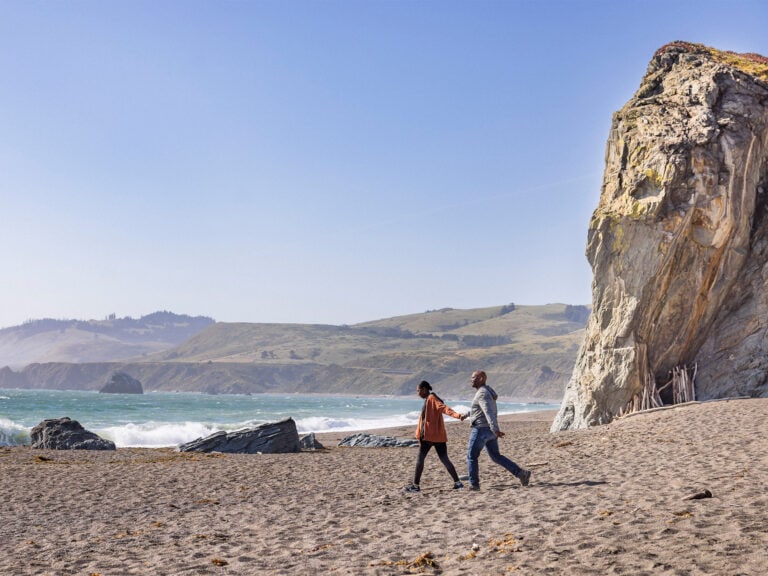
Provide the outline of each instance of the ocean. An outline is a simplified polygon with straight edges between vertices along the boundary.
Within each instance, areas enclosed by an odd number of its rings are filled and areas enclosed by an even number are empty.
[[[68,417],[79,422],[84,428],[112,441],[119,447],[172,447],[220,431],[232,431],[292,417],[296,422],[299,433],[339,431],[355,431],[416,424],[423,401],[417,397],[388,397],[303,395],[299,394],[213,395],[190,393],[103,394],[93,391],[77,391],[0,389],[0,447],[30,444],[30,430],[44,419]],[[499,414],[558,409],[553,404],[498,402]],[[460,412],[468,412],[471,402],[444,398],[445,403]]]

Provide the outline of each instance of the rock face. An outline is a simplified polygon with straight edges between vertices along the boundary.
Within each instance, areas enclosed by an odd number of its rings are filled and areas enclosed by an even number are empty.
[[[636,94],[613,118],[606,153],[606,166],[599,204],[591,219],[586,253],[594,274],[592,311],[579,355],[552,430],[586,427],[611,421],[648,385],[665,386],[674,368],[696,369],[695,393],[698,400],[746,395],[768,396],[768,167],[768,59],[757,55],[722,52],[699,45],[676,42],[657,51]],[[660,397],[666,403],[672,403],[667,390]]]
[[[49,419],[43,421],[32,429],[30,434],[32,443],[32,448],[64,450],[76,449],[93,450],[116,450],[115,444],[111,441],[102,438],[92,432],[85,430],[79,422],[66,417],[59,419]]]
[[[223,431],[180,445],[177,451],[184,452],[211,452],[234,453],[288,453],[301,452],[298,433],[295,422],[291,417],[280,422],[264,424],[253,428],[228,433]]]
[[[116,372],[111,375],[110,380],[98,391],[101,393],[113,393],[136,394],[143,394],[143,389],[140,381],[123,372]]]
[[[418,440],[414,439],[403,440],[388,436],[373,435],[365,433],[360,433],[348,436],[341,440],[338,446],[374,448],[389,447],[405,447],[418,446]]]

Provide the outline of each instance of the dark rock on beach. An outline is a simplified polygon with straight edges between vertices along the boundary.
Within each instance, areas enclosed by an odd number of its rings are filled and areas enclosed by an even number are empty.
[[[143,394],[143,389],[140,381],[123,372],[116,372],[111,375],[110,380],[98,391],[101,393],[112,393],[135,394]]]
[[[310,433],[305,435],[300,438],[300,446],[302,450],[320,450],[325,448],[317,439],[314,433]]]
[[[298,433],[295,422],[292,418],[274,423],[268,423],[252,428],[228,433],[224,431],[218,432],[204,438],[197,439],[179,446],[177,451],[184,452],[210,452],[233,453],[289,453],[301,451]]]
[[[360,433],[348,436],[341,440],[339,446],[372,448],[391,447],[405,447],[418,446],[418,441],[415,439],[399,439],[394,437],[374,435],[365,433]]]
[[[116,450],[114,442],[102,438],[94,433],[84,429],[80,423],[67,417],[59,419],[46,419],[32,429],[30,434],[32,442],[32,448],[43,449],[69,450],[73,449],[92,450]]]

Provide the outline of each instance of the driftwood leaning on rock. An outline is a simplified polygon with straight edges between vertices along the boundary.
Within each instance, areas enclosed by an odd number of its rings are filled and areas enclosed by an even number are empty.
[[[73,449],[94,450],[116,450],[114,442],[102,438],[94,433],[84,429],[80,423],[67,417],[58,419],[50,419],[44,420],[32,429],[30,433],[32,444],[32,448],[41,449],[69,450]]]
[[[625,408],[620,411],[619,417],[666,407],[661,398],[661,392],[671,386],[671,393],[672,405],[684,404],[696,401],[696,397],[694,384],[698,367],[695,362],[691,368],[684,365],[674,367],[670,373],[672,378],[659,389],[649,369],[646,372],[645,384],[642,391],[634,395]]]
[[[211,452],[234,453],[292,453],[301,451],[298,434],[295,422],[292,418],[274,423],[268,423],[252,428],[228,433],[224,431],[218,432],[204,438],[197,439],[179,446],[177,451],[184,452]]]
[[[403,440],[388,436],[381,436],[362,433],[346,436],[337,446],[358,447],[374,448],[387,447],[409,447],[418,445],[418,441],[414,439]]]

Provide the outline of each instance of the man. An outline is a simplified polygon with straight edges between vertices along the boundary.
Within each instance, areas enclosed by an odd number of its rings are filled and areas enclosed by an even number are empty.
[[[497,419],[496,394],[490,387],[486,385],[487,377],[485,371],[474,371],[471,377],[471,384],[477,391],[474,397],[470,414],[471,431],[467,453],[470,490],[480,490],[478,458],[484,447],[493,462],[500,465],[518,478],[523,486],[528,486],[530,480],[531,472],[522,468],[499,452],[498,439],[504,436],[504,432],[500,431]]]

